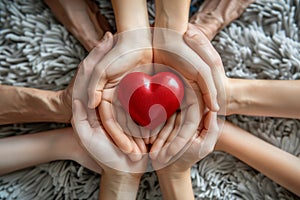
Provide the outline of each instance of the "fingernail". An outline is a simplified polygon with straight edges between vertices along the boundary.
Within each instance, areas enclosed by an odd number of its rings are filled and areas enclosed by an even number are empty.
[[[109,31],[108,33],[107,31],[103,37],[103,41],[104,41],[108,40],[109,36]]]
[[[97,44],[99,45],[104,42],[108,39],[108,32],[106,32],[103,36],[99,43]]]

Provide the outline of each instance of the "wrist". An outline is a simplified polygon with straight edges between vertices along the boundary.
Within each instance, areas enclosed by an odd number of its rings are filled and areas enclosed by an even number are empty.
[[[190,168],[182,172],[168,172],[164,170],[160,170],[156,171],[161,189],[164,199],[194,199],[193,191],[192,186],[190,172]]]
[[[252,95],[254,91],[253,90],[254,87],[246,80],[229,78],[228,81],[229,88],[228,90],[229,92],[227,100],[227,115],[244,113],[243,112],[243,111],[248,109],[252,101],[251,95]]]
[[[147,7],[147,3],[146,1],[136,0],[129,0],[125,1],[121,0],[112,0],[112,5],[114,10],[116,23],[117,31],[118,33],[122,32],[127,31],[144,28],[149,28],[148,16]]]
[[[179,17],[181,18],[179,19],[176,18],[177,16],[168,15],[164,13],[162,13],[156,16],[157,20],[155,20],[155,27],[160,28],[164,28],[173,30],[182,34],[183,34],[186,32],[188,24],[187,22],[188,18],[183,16]]]
[[[162,1],[158,0],[160,1],[156,1],[156,10],[155,27],[171,29],[174,30],[183,34],[187,29],[189,14],[189,8],[190,4],[189,1],[177,0],[179,1],[172,1],[168,2],[163,0]]]
[[[152,52],[152,36],[151,29],[149,28],[144,28],[146,27],[142,28],[139,28],[137,29],[124,32],[117,35],[117,42],[116,47],[117,45],[119,49],[128,51],[128,49],[133,50],[138,50],[151,49]],[[141,36],[142,34],[142,38]]]
[[[56,114],[54,112],[54,118],[56,117],[55,115],[57,115],[58,119],[62,120],[60,121],[66,123],[70,123],[72,116],[72,102],[71,104],[72,99],[72,95],[67,88],[66,90],[55,91],[55,92],[52,97],[53,98],[52,102],[54,102],[51,104],[57,104],[59,112]]]
[[[186,179],[187,177],[190,178],[190,168],[187,169],[183,171],[174,170],[168,167],[167,167],[156,171],[157,176],[161,178],[167,178],[171,181],[176,180]]]
[[[108,170],[104,168],[104,170],[102,173],[100,186],[101,184],[99,195],[99,199],[135,199],[138,189],[140,181],[141,175],[142,174],[137,174],[122,172],[114,170]]]

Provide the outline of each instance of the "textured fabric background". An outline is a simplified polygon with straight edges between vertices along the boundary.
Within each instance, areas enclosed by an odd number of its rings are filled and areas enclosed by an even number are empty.
[[[45,6],[41,0],[1,0],[0,5],[0,83],[11,85],[57,90],[65,88],[73,75],[79,62],[86,56],[85,50],[65,28],[55,20],[49,9]],[[242,16],[227,27],[214,39],[213,44],[221,55],[228,76],[251,79],[300,79],[300,31],[300,0],[281,0],[275,1],[259,0],[250,6]],[[94,173],[71,161],[57,161],[26,169],[6,175],[0,177],[0,199],[38,200],[43,199],[97,199],[99,188],[100,175]],[[300,199],[242,162],[227,154],[220,152],[214,152],[193,166],[191,175],[193,182],[194,191],[196,199],[245,199],[249,200],[268,199]],[[229,120],[261,138],[299,157],[300,153],[300,120],[263,117],[229,116]],[[35,133],[44,130],[67,126],[65,124],[45,123],[21,124],[0,126],[0,138],[14,135]],[[137,199],[162,199],[155,173],[146,173],[142,179]],[[109,2],[98,0],[99,6],[114,27],[112,8]],[[150,20],[153,20],[154,12],[153,1],[148,1]],[[199,1],[193,1],[191,11],[195,11],[199,5]]]

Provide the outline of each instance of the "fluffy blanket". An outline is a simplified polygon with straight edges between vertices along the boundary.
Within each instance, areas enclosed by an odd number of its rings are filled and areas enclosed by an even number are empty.
[[[1,0],[0,8],[0,83],[4,84],[53,90],[63,89],[67,86],[74,73],[79,62],[86,56],[86,52],[74,37],[60,24],[56,21],[51,12],[41,0]],[[233,22],[218,34],[213,43],[221,56],[228,76],[251,79],[300,79],[300,31],[300,0],[257,0],[257,2],[251,5],[241,17]],[[300,199],[271,180],[242,162],[228,154],[220,152],[214,152],[193,166],[191,176],[196,199],[245,199],[249,200],[268,199]],[[97,199],[99,188],[99,183],[101,176],[86,169],[73,161],[55,161],[5,175],[0,177],[0,199],[20,199],[24,200],[53,199]],[[300,120],[264,117],[231,116],[227,119],[274,145],[299,157],[300,151]],[[0,138],[21,134],[27,134],[67,126],[63,124],[47,123],[37,123],[33,124],[20,124],[0,126]],[[155,173],[151,172],[144,175],[141,182],[137,199],[162,199],[161,193]],[[110,3],[106,1],[98,1],[100,8],[114,27],[113,14]],[[153,20],[154,12],[153,1],[148,1],[150,20]],[[197,1],[192,1],[194,6],[198,5]],[[5,157],[0,159],[5,161]]]

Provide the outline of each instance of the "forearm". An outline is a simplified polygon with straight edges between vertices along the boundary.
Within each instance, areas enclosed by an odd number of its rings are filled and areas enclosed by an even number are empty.
[[[40,164],[56,160],[71,159],[71,155],[70,152],[74,153],[73,147],[75,142],[74,137],[68,137],[72,134],[71,127],[67,129],[62,129],[49,131],[33,134],[29,134],[17,136],[7,137],[0,140],[0,175]]]
[[[149,26],[147,10],[147,4],[146,0],[112,0],[112,3],[115,15],[116,24],[117,30],[119,33],[125,31],[133,30],[141,28],[148,28]]]
[[[300,184],[300,159],[270,144],[231,124],[227,122],[224,125],[223,130],[215,147],[215,150],[219,150],[224,151],[236,157],[267,176],[274,181],[298,195],[300,195],[300,190],[299,192]]]
[[[43,0],[48,5],[52,12],[59,21],[79,40],[86,50],[90,51],[91,49],[95,47],[106,31],[111,31],[110,26],[106,20],[101,14],[99,9],[95,3],[91,0]]]
[[[228,114],[240,114],[260,116],[286,117],[291,118],[300,118],[300,106],[299,102],[300,96],[300,80],[256,80],[234,79],[230,79],[229,82],[231,89],[228,106],[227,107]]]
[[[104,170],[102,173],[100,186],[99,199],[105,199],[103,200],[110,199],[116,200],[121,199],[136,199],[136,196],[138,191],[141,174],[132,174],[124,172],[108,173]]]
[[[194,199],[192,184],[191,180],[190,169],[189,169],[184,172],[178,173],[169,173],[168,170],[158,170],[157,173],[158,178],[160,186],[163,196],[164,199],[175,199],[173,200],[179,199],[177,200],[186,199],[184,200]]]
[[[2,85],[0,85],[0,92],[2,96],[0,99],[0,124],[20,123],[33,122],[70,122],[71,116],[71,108],[67,113],[65,107],[62,102],[60,98],[60,91],[57,92],[53,91],[35,89],[33,88],[17,87]]]
[[[183,34],[187,29],[189,15],[190,1],[188,0],[156,0],[156,10],[155,27],[172,29],[173,30],[177,31]]]

